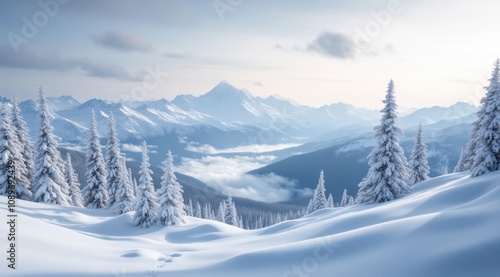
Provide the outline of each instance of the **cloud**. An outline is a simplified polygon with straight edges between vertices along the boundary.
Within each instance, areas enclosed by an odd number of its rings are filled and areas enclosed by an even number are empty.
[[[238,156],[230,158],[217,156],[206,156],[199,159],[187,158],[181,158],[181,164],[177,167],[177,171],[197,178],[216,189],[224,193],[266,202],[272,202],[285,201],[294,195],[310,195],[311,191],[308,189],[298,189],[296,181],[274,174],[259,176],[244,174],[249,171],[266,165],[273,161],[276,157],[267,155],[261,155],[256,157],[244,156]]]
[[[125,68],[121,66],[103,63],[98,63],[84,59],[63,59],[56,55],[48,55],[44,56],[38,55],[26,49],[23,50],[21,54],[15,54],[9,46],[0,46],[0,67],[21,69],[44,70],[82,70],[85,75],[95,77],[107,79],[114,79],[122,81],[130,81],[135,82],[142,81],[142,72],[134,76],[128,72]]]
[[[223,149],[217,149],[211,145],[205,144],[200,146],[196,146],[191,143],[185,148],[188,151],[200,153],[205,154],[218,154],[241,153],[262,153],[274,151],[281,150],[288,148],[300,146],[301,144],[294,143],[276,144],[272,145],[262,144],[257,144],[241,146]]]
[[[253,85],[263,87],[263,84],[259,81],[257,81],[253,83]]]
[[[340,33],[328,32],[323,32],[316,37],[311,43],[309,43],[306,50],[309,51],[314,52],[330,57],[342,59],[353,59],[355,55],[355,51],[356,49],[354,41],[349,37]]]
[[[136,76],[132,76],[126,69],[120,66],[108,64],[100,63],[95,63],[87,61],[77,61],[76,63],[78,67],[79,67],[85,72],[87,76],[97,77],[107,79],[116,79],[122,81],[132,81],[137,82],[143,79],[140,75]]]
[[[191,55],[187,53],[180,53],[168,52],[163,54],[164,57],[175,59],[180,59],[191,58]]]
[[[137,145],[124,143],[122,146],[123,150],[125,151],[137,153],[142,153],[142,143],[141,145]],[[156,145],[149,145],[145,146],[148,148],[149,153],[158,153],[158,151],[156,149],[159,147]]]
[[[112,31],[99,36],[92,36],[92,38],[95,43],[104,47],[118,50],[126,52],[130,51],[147,52],[151,52],[154,48],[145,39],[137,35],[116,31]]]
[[[126,151],[130,152],[141,153],[142,151],[142,147],[138,145],[123,143],[122,146],[123,150]]]

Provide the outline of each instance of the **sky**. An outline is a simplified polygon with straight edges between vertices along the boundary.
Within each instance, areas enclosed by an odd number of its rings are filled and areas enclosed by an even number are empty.
[[[293,0],[266,1],[262,0],[139,1],[57,0],[19,1],[3,0],[0,14],[0,93],[8,97],[15,94],[22,100],[36,97],[39,83],[43,84],[49,96],[70,95],[83,102],[91,98],[142,100],[164,98],[171,101],[178,94],[202,95],[224,80],[257,96],[280,95],[306,105],[317,107],[337,102],[345,102],[361,107],[380,108],[390,78],[395,81],[398,101],[402,107],[448,106],[459,101],[478,104],[495,59],[500,57],[500,38],[497,23],[500,2],[493,0],[468,1],[464,0],[319,0],[315,1]]]

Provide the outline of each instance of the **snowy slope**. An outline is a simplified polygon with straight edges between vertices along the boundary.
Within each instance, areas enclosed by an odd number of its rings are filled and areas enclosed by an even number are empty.
[[[301,219],[284,222],[261,230],[246,231],[213,221],[191,218],[183,226],[143,229],[131,227],[128,223],[133,213],[114,217],[108,210],[89,210],[55,206],[19,201],[18,253],[19,257],[18,269],[6,271],[5,259],[1,259],[2,276],[232,276],[472,276],[499,276],[500,234],[500,215],[498,211],[500,200],[500,171],[472,179],[465,174],[452,174],[430,180],[417,185],[414,192],[402,199],[387,203],[321,210]],[[6,218],[6,197],[0,197],[1,217]],[[6,241],[3,235],[0,241],[4,250]]]

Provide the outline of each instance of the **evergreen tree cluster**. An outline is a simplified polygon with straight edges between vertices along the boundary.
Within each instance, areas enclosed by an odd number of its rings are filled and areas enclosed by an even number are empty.
[[[361,203],[370,204],[390,201],[403,196],[411,191],[413,185],[428,179],[429,169],[427,158],[427,147],[423,141],[422,128],[420,124],[417,134],[415,144],[408,163],[403,150],[399,144],[399,139],[396,135],[404,133],[402,129],[396,125],[397,121],[397,107],[394,87],[394,82],[391,80],[388,85],[385,100],[383,99],[384,107],[381,111],[382,115],[379,125],[374,128],[375,132],[376,146],[369,155],[369,170],[367,175],[358,185],[359,188],[356,203]],[[342,203],[347,203],[343,199]]]
[[[92,110],[86,157],[86,186],[82,189],[68,153],[64,161],[59,153],[57,138],[50,122],[54,117],[48,104],[44,87],[39,87],[39,109],[40,127],[35,147],[28,136],[29,131],[21,115],[17,97],[13,102],[11,108],[8,103],[1,104],[0,133],[0,195],[8,195],[7,181],[9,177],[8,164],[11,160],[15,164],[16,198],[50,204],[83,207],[91,209],[109,208],[118,214],[135,211],[133,222],[136,226],[149,227],[157,222],[163,226],[176,225],[184,222],[185,211],[182,186],[177,182],[174,172],[172,153],[168,152],[164,165],[164,173],[160,190],[156,193],[152,180],[147,148],[144,141],[139,183],[135,184],[131,171],[126,165],[125,158],[120,149],[120,142],[117,136],[113,113],[109,115],[109,132],[106,155],[102,153],[95,114]]]

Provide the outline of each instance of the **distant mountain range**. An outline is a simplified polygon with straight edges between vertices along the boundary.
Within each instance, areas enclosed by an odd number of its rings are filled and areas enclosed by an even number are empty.
[[[228,146],[244,145],[249,136],[242,140],[243,134],[266,132],[265,138],[261,138],[254,143],[276,143],[306,138],[313,139],[337,130],[366,130],[377,124],[380,113],[376,110],[355,107],[349,104],[337,103],[315,108],[298,104],[290,100],[277,96],[271,96],[264,98],[252,96],[248,91],[236,88],[227,82],[223,81],[202,96],[179,95],[171,102],[164,99],[138,102],[112,101],[93,99],[80,103],[70,96],[49,97],[48,101],[54,116],[53,124],[57,135],[65,142],[81,144],[87,136],[90,115],[92,108],[96,113],[100,135],[106,135],[108,128],[107,117],[111,111],[115,115],[119,137],[123,140],[136,140],[167,135],[173,135],[177,137],[192,136],[201,132],[210,133],[231,133],[235,138],[234,140],[223,138]],[[449,107],[435,107],[418,109],[400,119],[400,124],[403,128],[415,126],[420,122],[425,125],[436,123],[443,120],[452,120],[459,119],[476,112],[477,107],[464,103],[458,103]],[[27,122],[34,139],[39,125],[37,104],[33,99],[20,103],[22,114]],[[9,101],[5,97],[2,101]],[[200,143],[207,142],[194,140]]]

